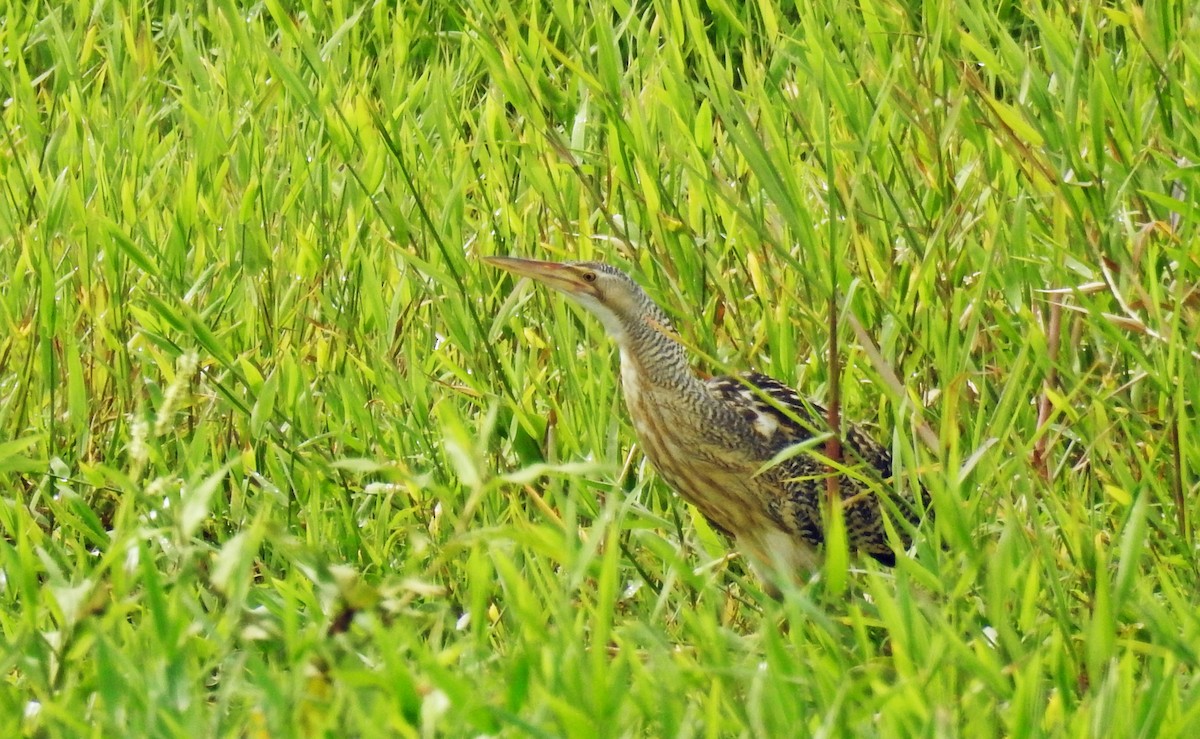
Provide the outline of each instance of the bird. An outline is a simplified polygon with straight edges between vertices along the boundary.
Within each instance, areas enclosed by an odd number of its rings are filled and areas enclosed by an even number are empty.
[[[669,317],[626,272],[608,264],[594,261],[554,262],[512,257],[484,257],[485,263],[560,291],[597,317],[620,352],[620,381],[629,416],[644,454],[664,481],[702,514],[712,527],[730,537],[768,590],[777,593],[779,577],[799,584],[822,567],[827,531],[824,520],[831,490],[826,478],[836,475],[848,547],[890,567],[896,565],[896,547],[909,548],[912,533],[926,512],[928,496],[900,492],[893,486],[891,453],[860,426],[845,422],[840,434],[844,460],[835,465],[815,452],[829,433],[825,409],[801,396],[787,384],[755,371],[705,379],[695,373]],[[884,519],[890,515],[896,536],[890,541]]]

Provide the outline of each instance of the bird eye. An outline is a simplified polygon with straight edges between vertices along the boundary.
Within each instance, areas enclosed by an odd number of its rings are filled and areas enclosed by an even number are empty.
[[[597,277],[596,273],[592,272],[585,272],[581,275],[583,280],[588,283],[593,283],[596,281]]]

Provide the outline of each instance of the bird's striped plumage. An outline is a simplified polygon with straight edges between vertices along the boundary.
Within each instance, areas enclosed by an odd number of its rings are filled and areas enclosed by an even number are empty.
[[[806,401],[786,385],[757,372],[702,380],[691,371],[684,348],[676,339],[668,317],[629,276],[614,267],[599,263],[550,263],[492,257],[493,264],[543,282],[567,294],[596,314],[620,347],[622,387],[635,429],[645,454],[664,480],[718,529],[733,537],[762,575],[779,568],[797,575],[817,567],[825,537],[823,511],[827,506],[829,461],[820,456],[827,429],[824,410]],[[906,547],[923,506],[895,490],[889,453],[858,426],[847,425],[842,430],[843,465],[837,481],[850,546],[890,566],[896,555],[886,533],[884,515],[892,516],[898,544]],[[804,443],[812,447],[790,456],[784,452]]]

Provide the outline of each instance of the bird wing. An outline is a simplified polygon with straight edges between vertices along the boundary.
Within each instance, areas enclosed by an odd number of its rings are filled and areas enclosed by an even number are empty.
[[[829,432],[825,408],[803,399],[792,387],[755,371],[736,376],[715,377],[707,381],[709,391],[748,422],[761,437],[766,455],[764,463],[787,448]],[[895,555],[887,541],[878,499],[871,491],[881,489],[874,483],[877,477],[891,497],[892,460],[889,451],[858,426],[848,423],[843,426],[843,463],[848,467],[866,467],[865,474],[839,475],[839,493],[846,503],[844,511],[851,547],[861,550],[885,564],[894,565]],[[766,472],[777,482],[781,495],[767,503],[769,513],[786,529],[815,545],[824,542],[821,508],[830,468],[820,453],[825,450],[819,445],[815,454],[801,453],[783,460]],[[916,523],[916,511],[910,501],[896,499],[903,516]]]
[[[772,456],[788,446],[807,441],[826,432],[828,428],[825,409],[802,398],[794,389],[775,379],[757,372],[747,372],[734,376],[713,377],[706,382],[711,393],[733,409],[751,425],[771,450]]]

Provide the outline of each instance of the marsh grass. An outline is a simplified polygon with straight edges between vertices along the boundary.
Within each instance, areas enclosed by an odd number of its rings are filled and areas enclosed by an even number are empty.
[[[1199,15],[1184,2],[1135,5],[982,2],[743,4],[508,2],[286,5],[269,0],[246,8],[232,3],[5,3],[0,29],[0,271],[0,631],[0,732],[6,735],[242,735],[1175,736],[1200,723],[1196,398],[1200,396],[1196,178]],[[924,483],[938,513],[894,571],[855,559],[772,601],[707,525],[669,494],[636,450],[601,327],[564,301],[486,268],[476,257],[492,254],[605,259],[628,269],[673,316],[707,372],[757,367],[828,401],[831,296],[838,336],[838,397],[846,416],[874,422],[906,484]]]

